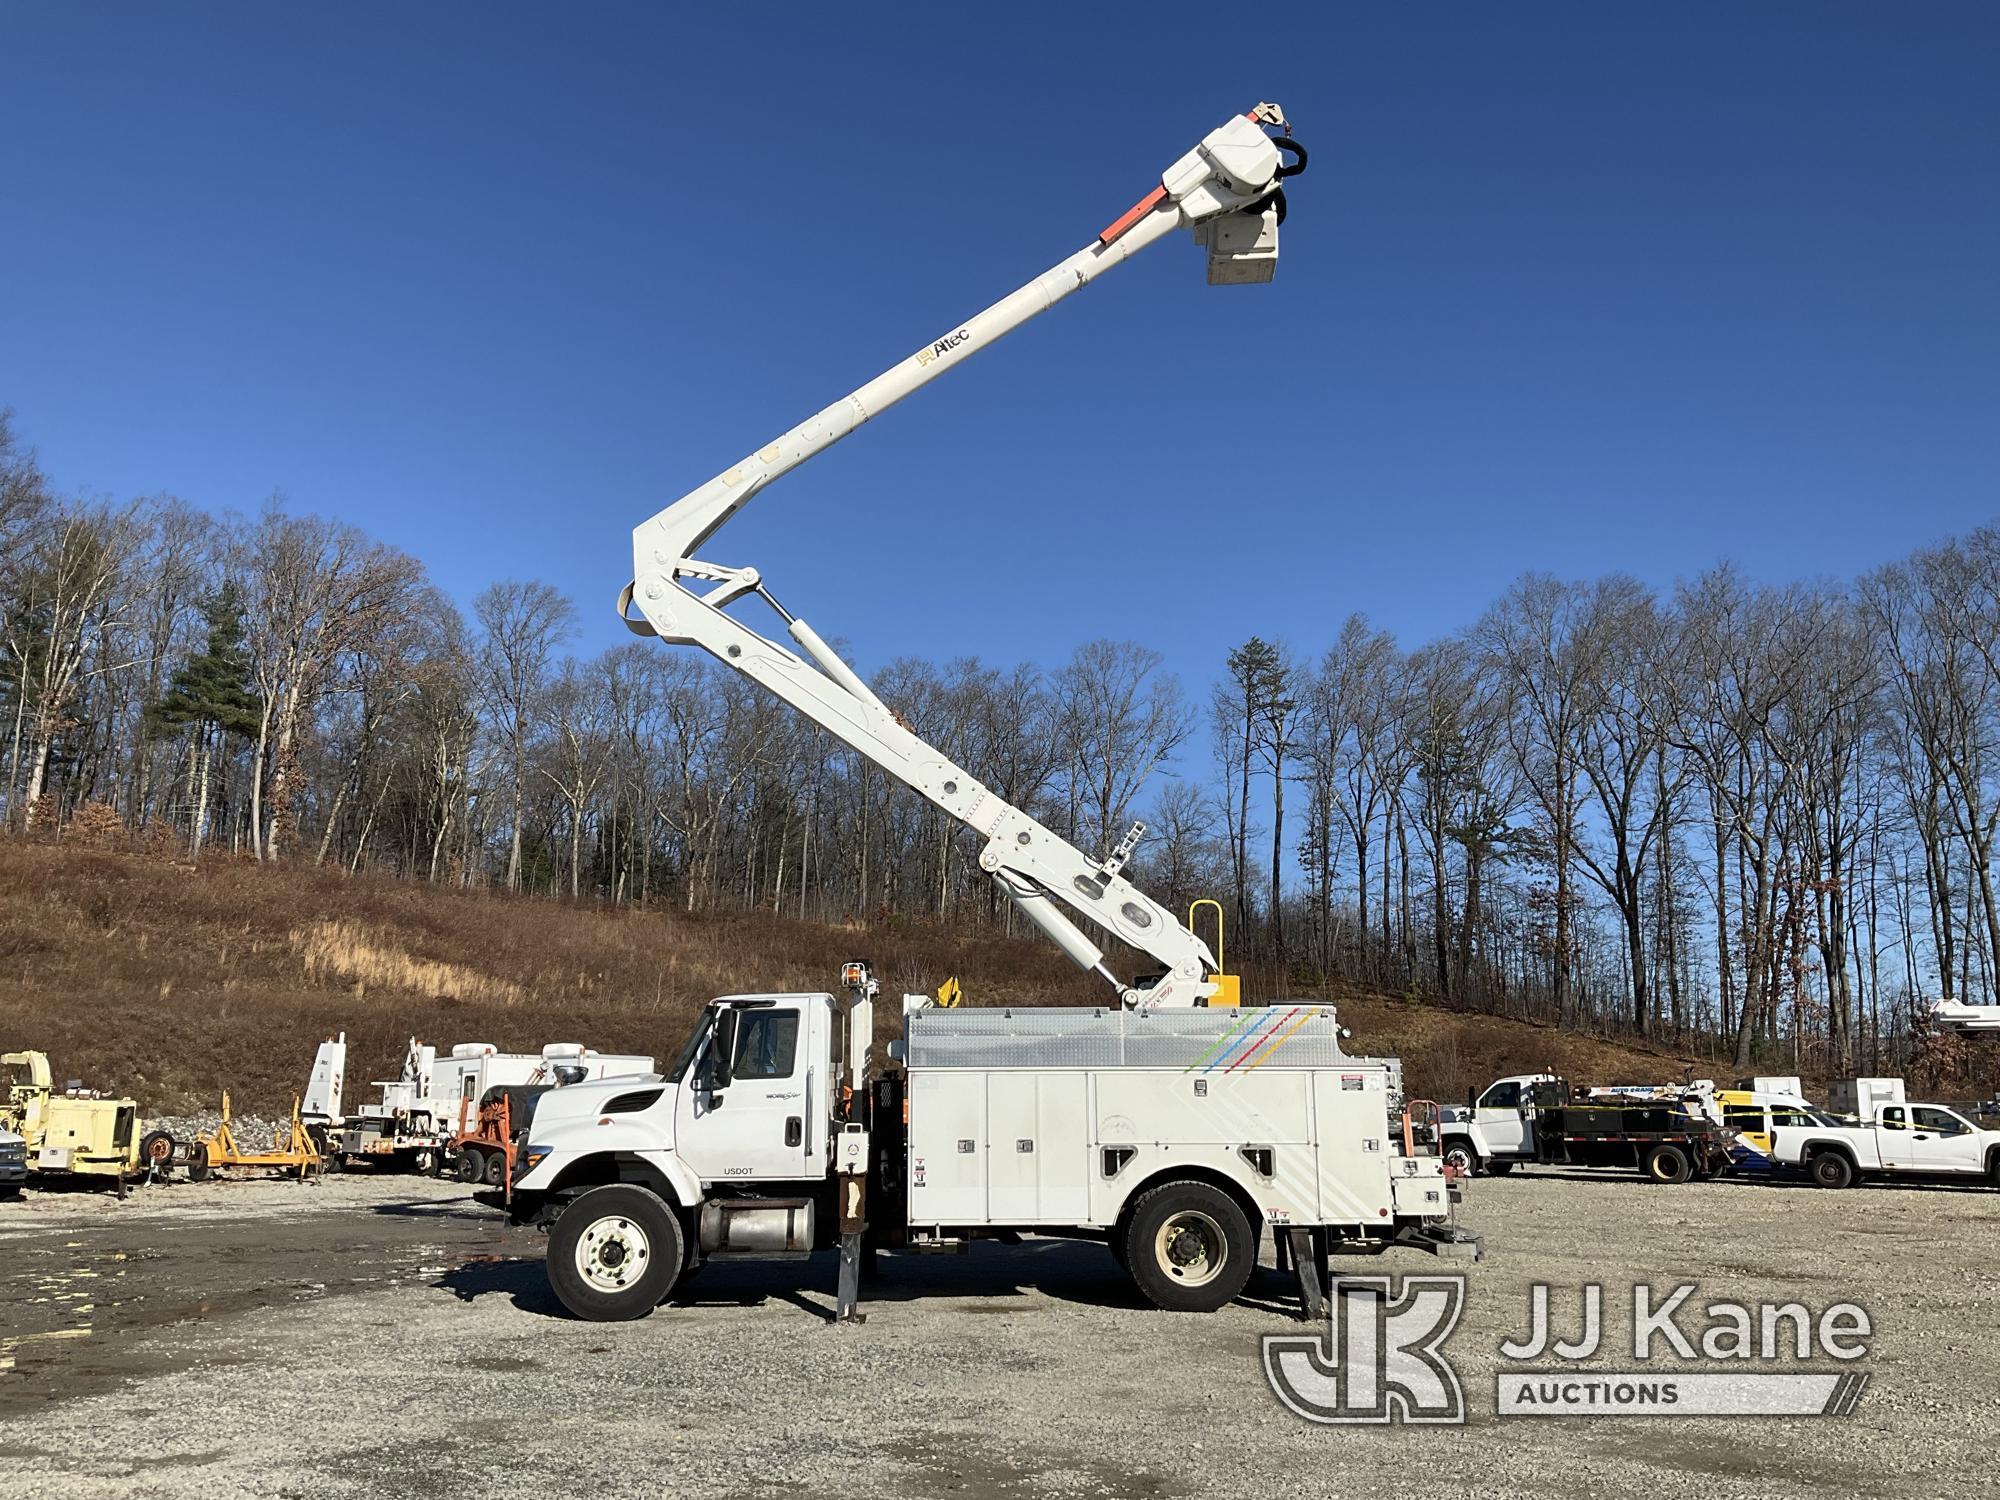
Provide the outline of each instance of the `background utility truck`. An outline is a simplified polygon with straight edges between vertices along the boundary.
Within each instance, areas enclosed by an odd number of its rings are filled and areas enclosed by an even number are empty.
[[[905,996],[905,1035],[879,1077],[871,1066],[874,983],[863,963],[847,964],[848,1003],[826,993],[728,996],[711,1003],[665,1076],[569,1086],[539,1099],[509,1206],[513,1219],[550,1229],[547,1270],[555,1294],[576,1316],[603,1321],[645,1316],[690,1268],[721,1255],[794,1257],[841,1245],[841,1315],[853,1317],[862,1233],[869,1246],[960,1250],[969,1238],[1037,1233],[1102,1239],[1151,1303],[1170,1310],[1213,1311],[1239,1295],[1255,1265],[1263,1226],[1286,1238],[1308,1308],[1316,1312],[1327,1257],[1403,1246],[1476,1259],[1477,1240],[1452,1228],[1445,1165],[1412,1142],[1396,1061],[1346,1056],[1332,1007],[1310,1004],[1240,1009],[942,1009],[922,996]]]
[[[1442,1110],[1438,1130],[1441,1154],[1455,1172],[1470,1176],[1482,1170],[1502,1175],[1517,1164],[1636,1169],[1655,1182],[1673,1185],[1726,1170],[1731,1158],[1731,1137],[1721,1124],[1712,1084],[1617,1086],[1575,1093],[1566,1081],[1551,1073],[1497,1079],[1465,1106]]]
[[[302,1116],[329,1168],[337,1169],[353,1161],[400,1166],[437,1176],[445,1166],[451,1142],[467,1124],[476,1123],[479,1102],[495,1085],[560,1084],[623,1074],[650,1074],[656,1066],[651,1056],[605,1055],[575,1043],[548,1044],[537,1053],[511,1054],[482,1042],[460,1043],[440,1057],[436,1048],[411,1038],[398,1079],[377,1082],[380,1099],[344,1114],[345,1033],[320,1045],[304,1098]],[[496,1185],[504,1181],[505,1162],[478,1156],[479,1178]]]
[[[1817,1123],[1808,1127],[1778,1126],[1773,1132],[1772,1157],[1781,1164],[1802,1168],[1820,1187],[1848,1187],[1870,1176],[1911,1179],[1985,1178],[2000,1188],[2000,1131],[1983,1128],[1953,1108],[1935,1104],[1898,1102],[1882,1104],[1856,1123]]]

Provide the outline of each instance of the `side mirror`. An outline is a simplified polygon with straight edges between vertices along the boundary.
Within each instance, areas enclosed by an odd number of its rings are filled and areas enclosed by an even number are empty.
[[[572,1085],[585,1081],[589,1071],[581,1065],[569,1064],[561,1064],[554,1067],[553,1072],[559,1084],[565,1086]]]
[[[739,1013],[733,1008],[726,1008],[719,1012],[711,1038],[709,1072],[711,1089],[719,1090],[727,1088],[733,1079],[733,1065],[738,1033]]]
[[[1478,1088],[1476,1086],[1469,1086],[1467,1092],[1467,1109],[1476,1108]]]

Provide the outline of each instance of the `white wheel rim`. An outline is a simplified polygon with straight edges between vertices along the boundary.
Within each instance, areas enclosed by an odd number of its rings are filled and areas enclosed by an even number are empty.
[[[1465,1148],[1455,1146],[1447,1149],[1445,1156],[1446,1163],[1462,1174],[1469,1172],[1471,1167],[1471,1155]]]
[[[621,1216],[609,1216],[595,1221],[587,1227],[575,1247],[574,1258],[578,1274],[594,1290],[610,1293],[626,1290],[644,1274],[650,1259],[650,1240],[644,1229],[633,1221]]]
[[[1220,1275],[1227,1260],[1227,1241],[1219,1222],[1205,1212],[1185,1210],[1168,1217],[1155,1236],[1155,1263],[1178,1284],[1192,1288],[1206,1285]]]

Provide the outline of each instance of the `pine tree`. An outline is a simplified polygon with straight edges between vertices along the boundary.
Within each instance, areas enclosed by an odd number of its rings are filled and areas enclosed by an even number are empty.
[[[263,703],[251,686],[252,664],[247,646],[242,593],[232,582],[225,581],[201,606],[208,631],[204,649],[188,658],[176,671],[165,694],[144,713],[148,733],[164,737],[192,727],[195,731],[193,779],[196,802],[190,829],[190,850],[198,854],[204,839],[214,750],[230,735],[246,740],[258,732]]]

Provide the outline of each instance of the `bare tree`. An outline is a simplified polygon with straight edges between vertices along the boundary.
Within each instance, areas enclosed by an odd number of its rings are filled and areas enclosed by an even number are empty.
[[[476,650],[484,700],[495,725],[510,789],[509,846],[504,880],[509,889],[520,889],[522,864],[522,830],[529,764],[528,746],[554,653],[574,628],[574,607],[568,599],[546,583],[510,581],[493,584],[475,600],[474,611],[482,633]]]

